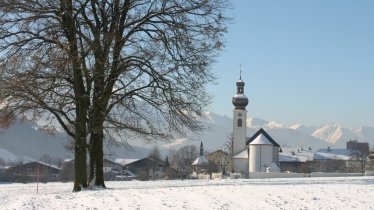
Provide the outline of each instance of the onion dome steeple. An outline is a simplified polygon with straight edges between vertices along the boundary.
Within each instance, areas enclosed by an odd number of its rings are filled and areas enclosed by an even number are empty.
[[[241,78],[241,73],[239,79],[236,83],[237,88],[237,92],[232,99],[232,102],[235,107],[235,109],[240,109],[245,110],[245,108],[248,104],[248,100],[247,96],[244,95],[244,88],[245,84],[243,80]]]

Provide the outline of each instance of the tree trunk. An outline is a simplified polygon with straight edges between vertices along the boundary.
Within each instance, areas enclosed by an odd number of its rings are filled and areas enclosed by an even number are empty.
[[[87,117],[87,113],[89,105],[89,93],[86,93],[82,72],[81,65],[81,60],[79,60],[79,52],[77,42],[77,34],[74,16],[73,15],[73,4],[72,0],[60,0],[60,8],[62,12],[61,21],[62,27],[69,44],[69,57],[71,58],[73,73],[73,87],[75,99],[76,108],[75,135],[75,167],[74,165],[75,174],[73,192],[80,191],[82,187],[87,188],[86,156],[86,151]]]
[[[87,152],[86,145],[86,116],[85,111],[81,112],[82,110],[86,110],[84,106],[79,106],[77,113],[76,131],[75,144],[75,149],[74,170],[75,174],[74,179],[74,183],[73,192],[76,192],[81,191],[81,188],[87,188],[87,182],[86,161],[86,150]]]
[[[86,152],[85,145],[80,145],[78,146],[76,142],[75,152],[74,169],[75,174],[74,179],[74,183],[73,192],[76,192],[81,191],[81,188],[87,188],[86,168]]]
[[[104,156],[103,151],[103,139],[104,137],[102,132],[97,139],[96,142],[98,148],[97,153],[96,170],[96,176],[95,185],[98,186],[105,188],[106,188],[104,181],[103,164],[103,160]]]
[[[98,187],[101,187],[106,188],[104,181],[103,164],[103,133],[102,129],[100,133],[100,131],[93,133],[91,133],[90,140],[90,174],[89,178],[90,188],[94,185]]]

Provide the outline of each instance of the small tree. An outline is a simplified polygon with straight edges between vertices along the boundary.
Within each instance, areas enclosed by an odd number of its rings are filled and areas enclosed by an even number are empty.
[[[156,174],[159,168],[162,163],[161,158],[161,154],[158,147],[156,145],[151,151],[148,157],[150,159],[150,163],[149,168],[151,170],[152,174],[152,179],[155,180],[156,178]]]
[[[182,173],[182,176],[185,176],[192,173],[192,169],[191,165],[194,160],[198,155],[199,154],[195,145],[186,145],[181,148],[173,155],[172,159],[172,163],[171,165],[181,173]]]
[[[353,157],[352,160],[357,161],[358,161],[359,165],[359,171],[362,173],[364,173],[366,169],[366,167],[368,163],[368,155],[369,155],[368,151],[357,149],[358,150],[354,150],[352,154]]]

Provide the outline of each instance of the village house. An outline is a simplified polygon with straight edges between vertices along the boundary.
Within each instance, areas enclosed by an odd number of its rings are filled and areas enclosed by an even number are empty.
[[[17,182],[21,182],[23,183],[40,181],[41,182],[47,182],[60,181],[60,178],[61,168],[44,162],[38,161],[32,161],[30,162],[14,166],[9,168],[6,172],[7,177],[9,177],[12,181]]]
[[[195,176],[199,174],[207,174],[208,172],[208,166],[209,162],[204,155],[203,143],[201,141],[200,147],[200,151],[199,156],[195,159],[191,165],[192,165],[192,175]]]
[[[279,154],[279,158],[280,168],[282,172],[304,173],[311,173],[310,168],[312,164],[314,156],[314,153],[310,147],[307,149],[302,148],[304,147],[299,148],[289,147],[282,147],[280,152]]]
[[[167,167],[165,166],[165,162],[157,158],[156,159],[148,157],[140,159],[139,159],[130,163],[125,165],[127,170],[131,171],[132,172],[138,176],[138,179],[143,180],[147,180],[152,179],[150,180],[161,179],[165,179]]]
[[[217,166],[217,171],[213,171],[216,172],[220,172],[224,175],[226,175],[227,171],[228,173],[232,167],[230,154],[222,150],[217,150],[213,152],[206,155],[205,154],[206,159],[216,166]]]

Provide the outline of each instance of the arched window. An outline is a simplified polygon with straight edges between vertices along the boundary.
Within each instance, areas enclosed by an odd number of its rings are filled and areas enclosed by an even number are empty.
[[[237,125],[238,127],[242,127],[242,119],[238,119]]]

